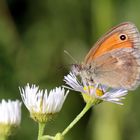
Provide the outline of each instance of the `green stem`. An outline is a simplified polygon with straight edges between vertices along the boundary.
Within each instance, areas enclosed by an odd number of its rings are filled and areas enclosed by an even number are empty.
[[[41,140],[49,140],[47,139],[51,140],[54,140],[54,137],[53,136],[45,135],[41,137]]]
[[[63,136],[66,135],[66,132],[67,134],[69,130],[82,118],[86,112],[90,109],[93,104],[93,102],[88,102],[84,108],[78,116],[77,114],[77,116],[69,125],[62,133]]]
[[[45,123],[39,123],[38,126],[39,124],[38,136],[38,140],[41,140],[41,138],[43,134],[45,126]]]

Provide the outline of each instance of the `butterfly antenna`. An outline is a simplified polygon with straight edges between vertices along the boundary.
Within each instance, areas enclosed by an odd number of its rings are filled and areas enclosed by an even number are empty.
[[[65,50],[64,49],[64,53],[68,55],[75,63],[78,63],[76,59],[68,52]]]

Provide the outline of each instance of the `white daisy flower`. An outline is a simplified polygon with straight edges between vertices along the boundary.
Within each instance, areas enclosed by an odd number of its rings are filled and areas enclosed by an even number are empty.
[[[119,102],[123,99],[124,99],[124,96],[128,94],[127,90],[123,89],[110,89],[104,86],[98,85],[100,84],[95,84],[95,83],[93,84],[90,82],[82,80],[80,81],[78,80],[75,74],[70,72],[67,76],[64,76],[64,80],[68,86],[63,86],[65,87],[72,90],[76,91],[81,92],[83,96],[85,101],[87,102],[89,99],[94,101],[94,104],[97,104],[101,102],[102,101],[107,101],[118,104],[122,105],[123,103]]]
[[[18,88],[20,89],[20,93],[23,101],[25,105],[29,111],[31,115],[31,117],[37,121],[42,122],[46,122],[50,114],[50,117],[53,113],[54,114],[60,111],[67,96],[69,92],[70,91],[66,91],[65,93],[65,89],[60,87],[55,87],[57,88],[53,89],[48,93],[47,89],[45,90],[44,91],[39,89],[39,86],[33,85],[31,86],[30,87],[28,83],[25,87],[26,88]]]
[[[0,135],[4,135],[8,136],[11,135],[12,132],[10,132],[14,130],[12,129],[15,128],[19,126],[21,121],[21,102],[19,100],[13,101],[10,100],[6,101],[3,99],[0,104]]]
[[[0,121],[1,125],[3,122],[3,124],[16,125],[18,126],[20,124],[21,118],[21,102],[17,100],[15,101],[7,100],[9,101],[2,100],[2,102],[0,104]]]

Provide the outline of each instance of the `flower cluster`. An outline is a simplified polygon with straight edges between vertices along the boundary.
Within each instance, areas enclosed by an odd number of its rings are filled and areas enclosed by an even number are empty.
[[[81,93],[85,102],[87,103],[84,110],[75,119],[63,132],[64,133],[59,133],[54,137],[50,137],[53,139],[62,139],[64,136],[76,123],[86,112],[89,108],[100,103],[104,101],[106,101],[122,105],[123,103],[120,101],[125,98],[124,96],[128,94],[127,90],[123,89],[115,89],[107,87],[98,83],[96,83],[86,80],[77,77],[74,73],[70,72],[67,76],[64,76],[64,80],[66,84],[66,86],[61,87],[57,87],[49,91],[49,93],[47,89],[43,90],[39,89],[39,86],[27,84],[24,88],[19,87],[20,92],[23,102],[29,111],[32,119],[39,123],[40,130],[44,131],[42,124],[44,124],[53,117],[56,113],[60,112],[61,109],[68,94],[70,89]],[[17,100],[15,101],[8,100],[8,101],[3,100],[0,104],[0,135],[7,136],[11,135],[13,128],[17,127],[20,125],[21,117],[21,102]],[[41,133],[39,133],[38,139],[40,139],[42,135],[42,131]],[[69,90],[65,90],[65,88],[69,89]]]

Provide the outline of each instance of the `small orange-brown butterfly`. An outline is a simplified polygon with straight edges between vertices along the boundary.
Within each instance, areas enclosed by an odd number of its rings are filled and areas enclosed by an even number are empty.
[[[134,24],[129,22],[125,22],[113,28],[100,39],[91,49],[81,64],[74,64],[72,67],[72,71],[79,75],[84,79],[92,81],[114,88],[122,88],[126,89],[131,90],[135,89],[140,83],[140,35],[138,30]]]

